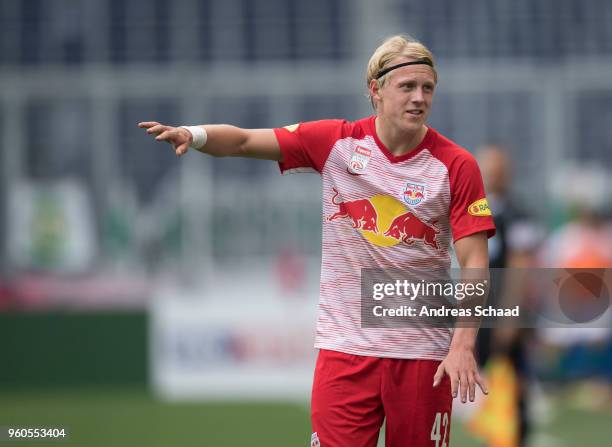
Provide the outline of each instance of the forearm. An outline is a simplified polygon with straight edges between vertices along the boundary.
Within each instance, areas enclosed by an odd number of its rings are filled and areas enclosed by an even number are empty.
[[[197,151],[217,157],[244,156],[245,147],[248,140],[248,133],[243,129],[230,125],[220,124],[218,125],[204,125],[199,127],[203,127],[207,134],[206,144],[202,147]]]
[[[204,129],[207,135],[206,143],[197,151],[217,157],[242,157],[278,161],[282,161],[282,155],[279,144],[273,129],[244,129],[230,125],[220,124],[222,125],[204,125],[199,127]]]
[[[475,301],[463,303],[469,308],[473,308],[477,304],[483,305],[486,301],[488,296],[488,285],[490,282],[488,264],[488,259],[487,240],[484,233],[480,233],[471,236],[459,241],[456,245],[457,258],[461,267],[461,281],[465,283],[482,282],[487,284],[484,296],[478,298],[478,302]],[[456,327],[451,342],[450,349],[464,349],[473,350],[475,347],[476,339],[479,327],[479,320],[475,320],[472,316],[464,319],[460,318],[458,322],[459,327]]]

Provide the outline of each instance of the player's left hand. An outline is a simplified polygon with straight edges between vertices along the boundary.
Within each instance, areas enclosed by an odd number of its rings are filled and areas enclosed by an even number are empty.
[[[451,392],[454,399],[460,393],[462,404],[467,401],[468,393],[471,403],[475,398],[476,386],[477,384],[485,396],[488,392],[485,382],[479,373],[473,350],[468,348],[452,348],[439,366],[434,376],[433,387],[437,387],[446,373],[451,381]]]

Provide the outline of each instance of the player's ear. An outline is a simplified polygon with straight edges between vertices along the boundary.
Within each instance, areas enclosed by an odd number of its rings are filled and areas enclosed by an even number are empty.
[[[371,98],[376,100],[380,100],[380,96],[379,92],[380,88],[377,80],[373,78],[370,82],[369,87],[369,93]]]
[[[370,100],[372,104],[372,105],[376,110],[376,104],[381,101],[380,92],[380,88],[379,83],[376,79],[372,79],[370,82],[368,87]]]

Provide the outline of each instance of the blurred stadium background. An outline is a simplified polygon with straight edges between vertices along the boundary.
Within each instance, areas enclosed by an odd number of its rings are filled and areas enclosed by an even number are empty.
[[[341,117],[354,120],[371,113],[364,82],[366,61],[384,37],[403,31],[419,39],[438,57],[440,80],[430,124],[472,151],[489,142],[505,146],[513,163],[511,196],[528,218],[508,248],[528,253],[535,265],[583,265],[566,253],[574,244],[588,255],[592,247],[575,236],[595,234],[600,255],[587,263],[591,268],[612,266],[610,223],[612,149],[612,3],[606,0],[252,0],[0,0],[0,229],[0,426],[67,426],[71,445],[224,445],[307,445],[310,438],[308,395],[315,353],[312,349],[320,257],[320,186],[317,176],[281,177],[274,163],[231,159],[212,159],[193,152],[178,160],[169,148],[155,143],[135,126],[140,121],[155,120],[170,124],[230,123],[245,127],[276,127],[306,120]],[[606,445],[612,434],[612,354],[609,329],[590,337],[564,340],[536,332],[529,335],[529,446]],[[470,426],[473,410],[457,412],[451,437],[454,446],[507,445],[476,438]]]

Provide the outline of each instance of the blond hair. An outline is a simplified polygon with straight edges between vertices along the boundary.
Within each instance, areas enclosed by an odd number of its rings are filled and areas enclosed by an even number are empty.
[[[388,38],[375,50],[368,63],[367,69],[366,80],[368,88],[372,80],[376,79],[380,71],[391,66],[391,61],[399,57],[404,57],[417,60],[424,60],[431,63],[435,82],[437,82],[437,73],[435,67],[435,63],[432,52],[414,38],[400,34]],[[376,81],[381,89],[385,85],[389,72]],[[371,101],[372,99],[368,93]]]

